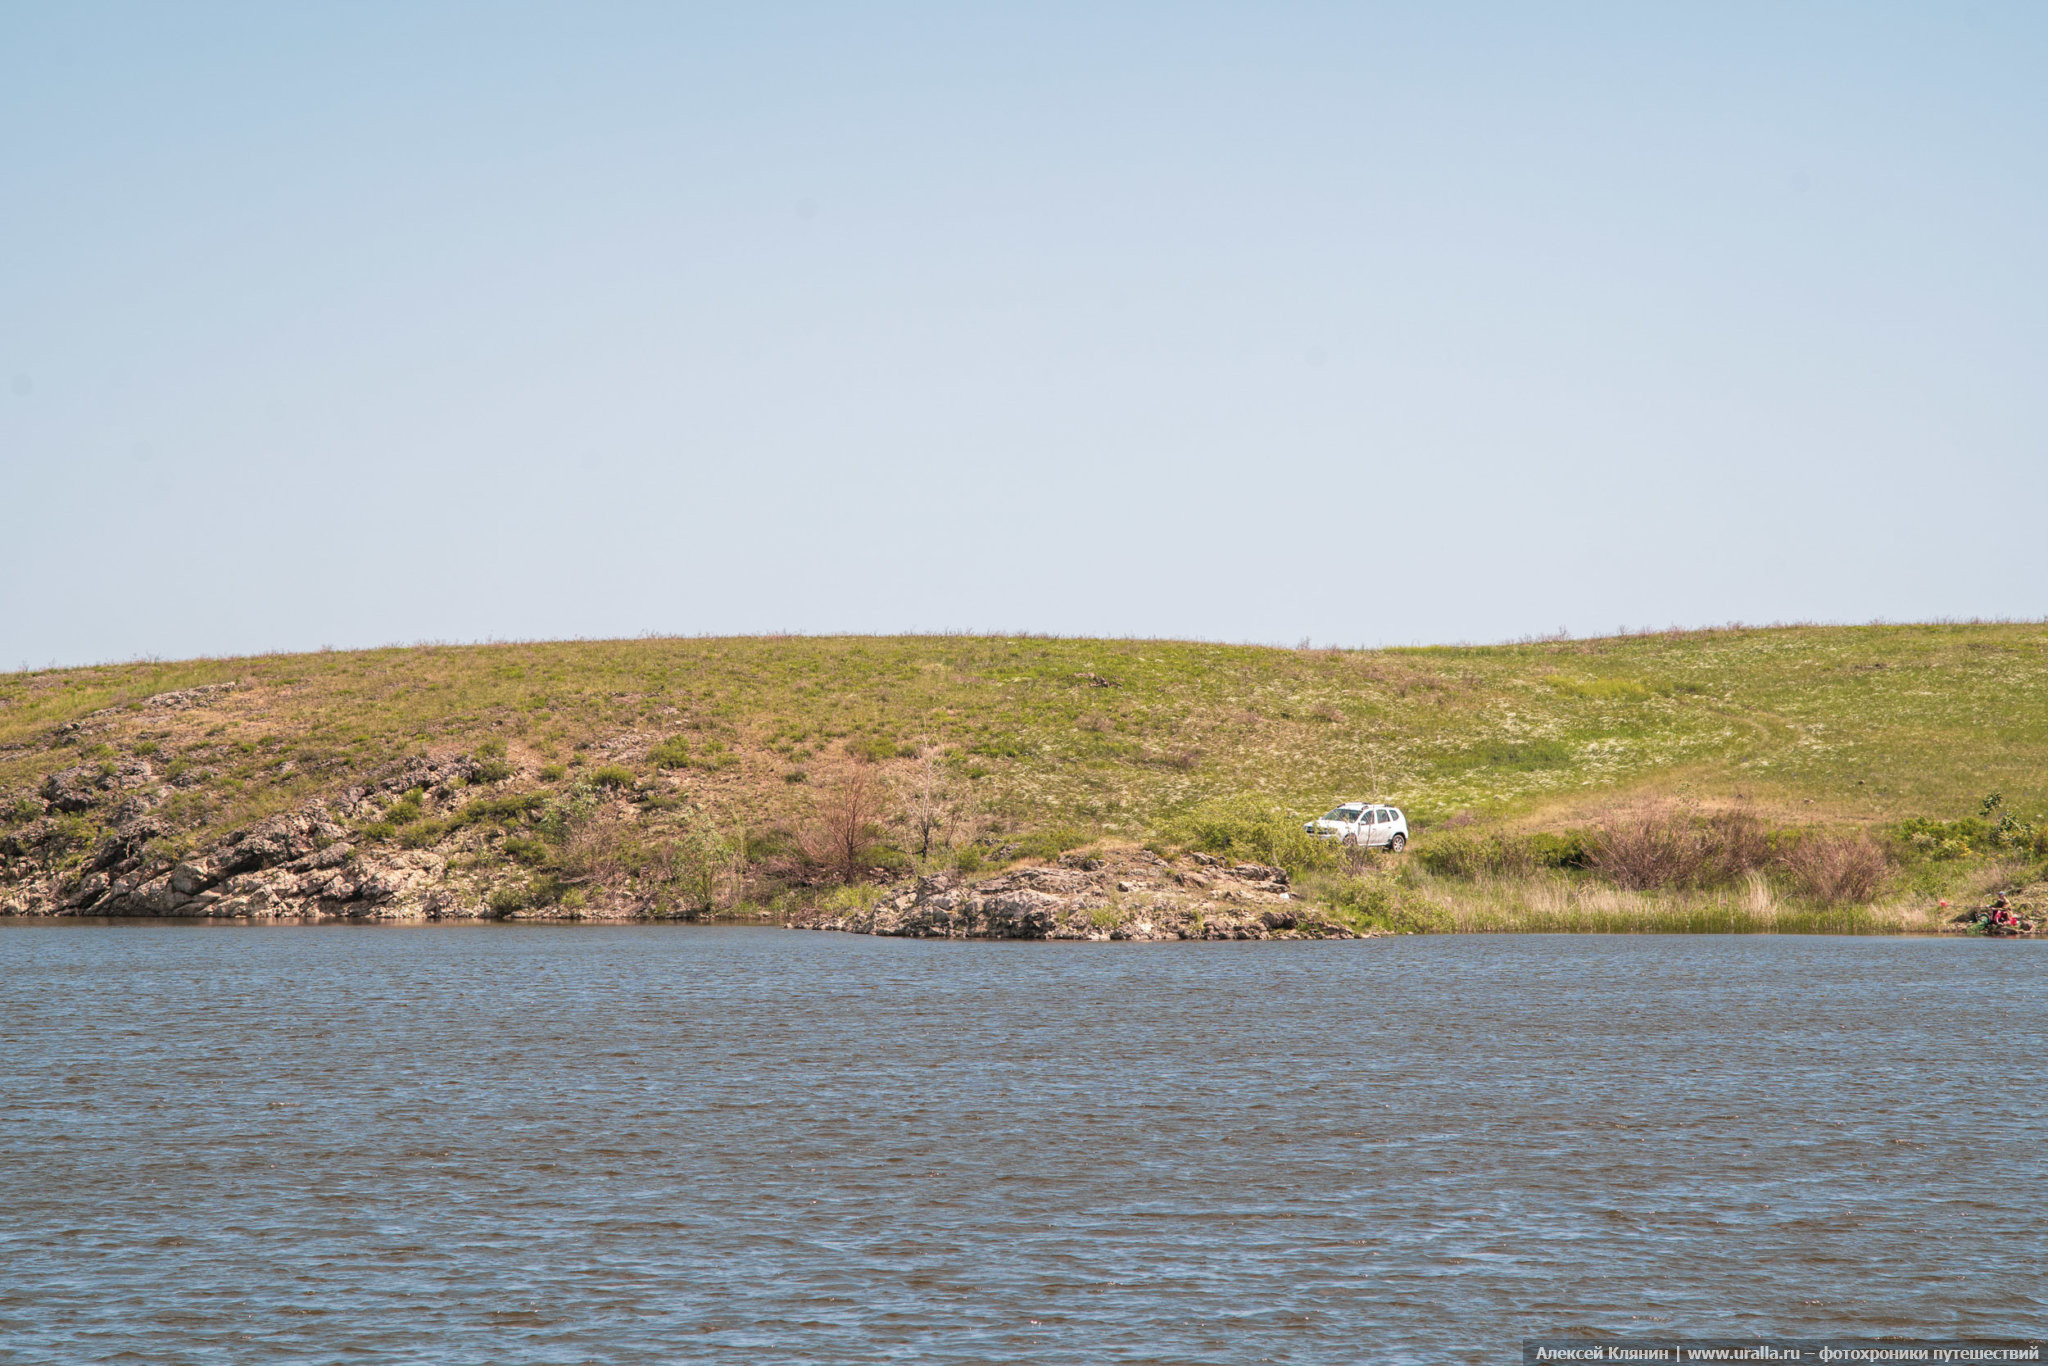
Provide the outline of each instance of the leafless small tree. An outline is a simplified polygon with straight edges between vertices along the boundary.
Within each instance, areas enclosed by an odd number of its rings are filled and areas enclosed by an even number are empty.
[[[930,860],[934,836],[945,827],[947,813],[945,785],[936,760],[936,752],[927,741],[921,745],[909,807],[910,826],[918,842],[918,865],[922,871]]]
[[[838,772],[814,808],[813,819],[800,828],[799,843],[808,858],[833,868],[847,883],[857,879],[874,841],[875,830],[884,808],[886,793],[870,764],[852,763]]]

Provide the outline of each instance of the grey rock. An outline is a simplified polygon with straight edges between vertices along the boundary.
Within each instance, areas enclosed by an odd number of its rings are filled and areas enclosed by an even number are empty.
[[[871,910],[798,923],[807,928],[919,937],[1115,940],[1352,938],[1353,931],[1301,902],[1286,890],[1283,871],[1263,865],[1210,863],[1205,875],[1169,868],[1170,879],[1153,875],[1165,865],[1155,855],[1115,852],[1098,856],[1098,866],[1026,867],[966,887],[942,875],[925,878],[883,896]]]
[[[326,818],[323,812],[314,808],[270,817],[249,830],[230,837],[218,860],[219,871],[225,875],[282,865],[340,841],[346,832]]]
[[[209,868],[181,861],[173,869],[169,877],[170,887],[181,896],[192,897],[213,885],[217,878]]]
[[[75,767],[47,775],[38,793],[52,808],[67,813],[79,813],[98,805],[102,798],[96,774],[82,767]]]
[[[237,690],[242,685],[236,681],[218,684],[204,685],[155,695],[146,699],[143,705],[151,709],[166,710],[183,710],[216,700],[223,694]]]
[[[1056,926],[1063,903],[1059,897],[1046,892],[1025,889],[1001,893],[983,902],[982,916],[987,932],[994,937],[1013,938],[1046,938]]]

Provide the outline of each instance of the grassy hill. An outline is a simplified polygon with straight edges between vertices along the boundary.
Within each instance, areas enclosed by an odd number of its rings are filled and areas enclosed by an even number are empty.
[[[89,849],[104,813],[61,814],[40,799],[50,773],[144,763],[161,790],[159,854],[170,859],[271,814],[369,789],[413,755],[470,755],[477,794],[586,794],[586,809],[609,803],[647,835],[694,821],[749,832],[748,857],[759,869],[798,867],[805,827],[842,774],[858,767],[880,791],[878,866],[898,866],[921,838],[911,818],[919,791],[937,808],[937,847],[978,861],[1098,839],[1145,840],[1222,801],[1300,820],[1345,797],[1379,794],[1409,810],[1422,846],[1446,825],[1565,830],[1645,796],[1745,807],[1773,826],[1886,828],[1908,818],[1967,816],[1994,790],[2023,815],[2048,809],[2048,624],[2024,623],[1719,630],[1494,646],[1363,651],[1293,650],[1166,641],[970,637],[664,639],[414,648],[103,666],[0,675],[0,814],[16,826],[69,819],[68,847]],[[475,867],[504,857],[502,823],[460,846]],[[357,819],[367,841],[404,839],[406,811],[396,820]]]

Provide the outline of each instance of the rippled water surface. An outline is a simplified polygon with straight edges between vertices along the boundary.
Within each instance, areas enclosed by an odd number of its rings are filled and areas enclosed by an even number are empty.
[[[0,927],[0,1357],[17,1362],[580,1361],[1471,1362],[1516,1360],[1521,1337],[1576,1332],[2009,1334],[2043,1328],[2048,1081],[2043,944],[1849,939],[1477,937],[1316,944],[1073,945],[905,942],[761,929],[662,927],[253,927],[17,923]]]

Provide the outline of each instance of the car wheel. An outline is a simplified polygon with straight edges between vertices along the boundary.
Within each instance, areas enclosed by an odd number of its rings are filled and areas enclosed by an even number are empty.
[[[1358,843],[1357,836],[1348,834],[1343,837],[1343,845],[1348,848],[1356,848]]]
[[[1399,853],[1404,849],[1407,842],[1407,834],[1398,832],[1392,836],[1388,846],[1390,852]]]

